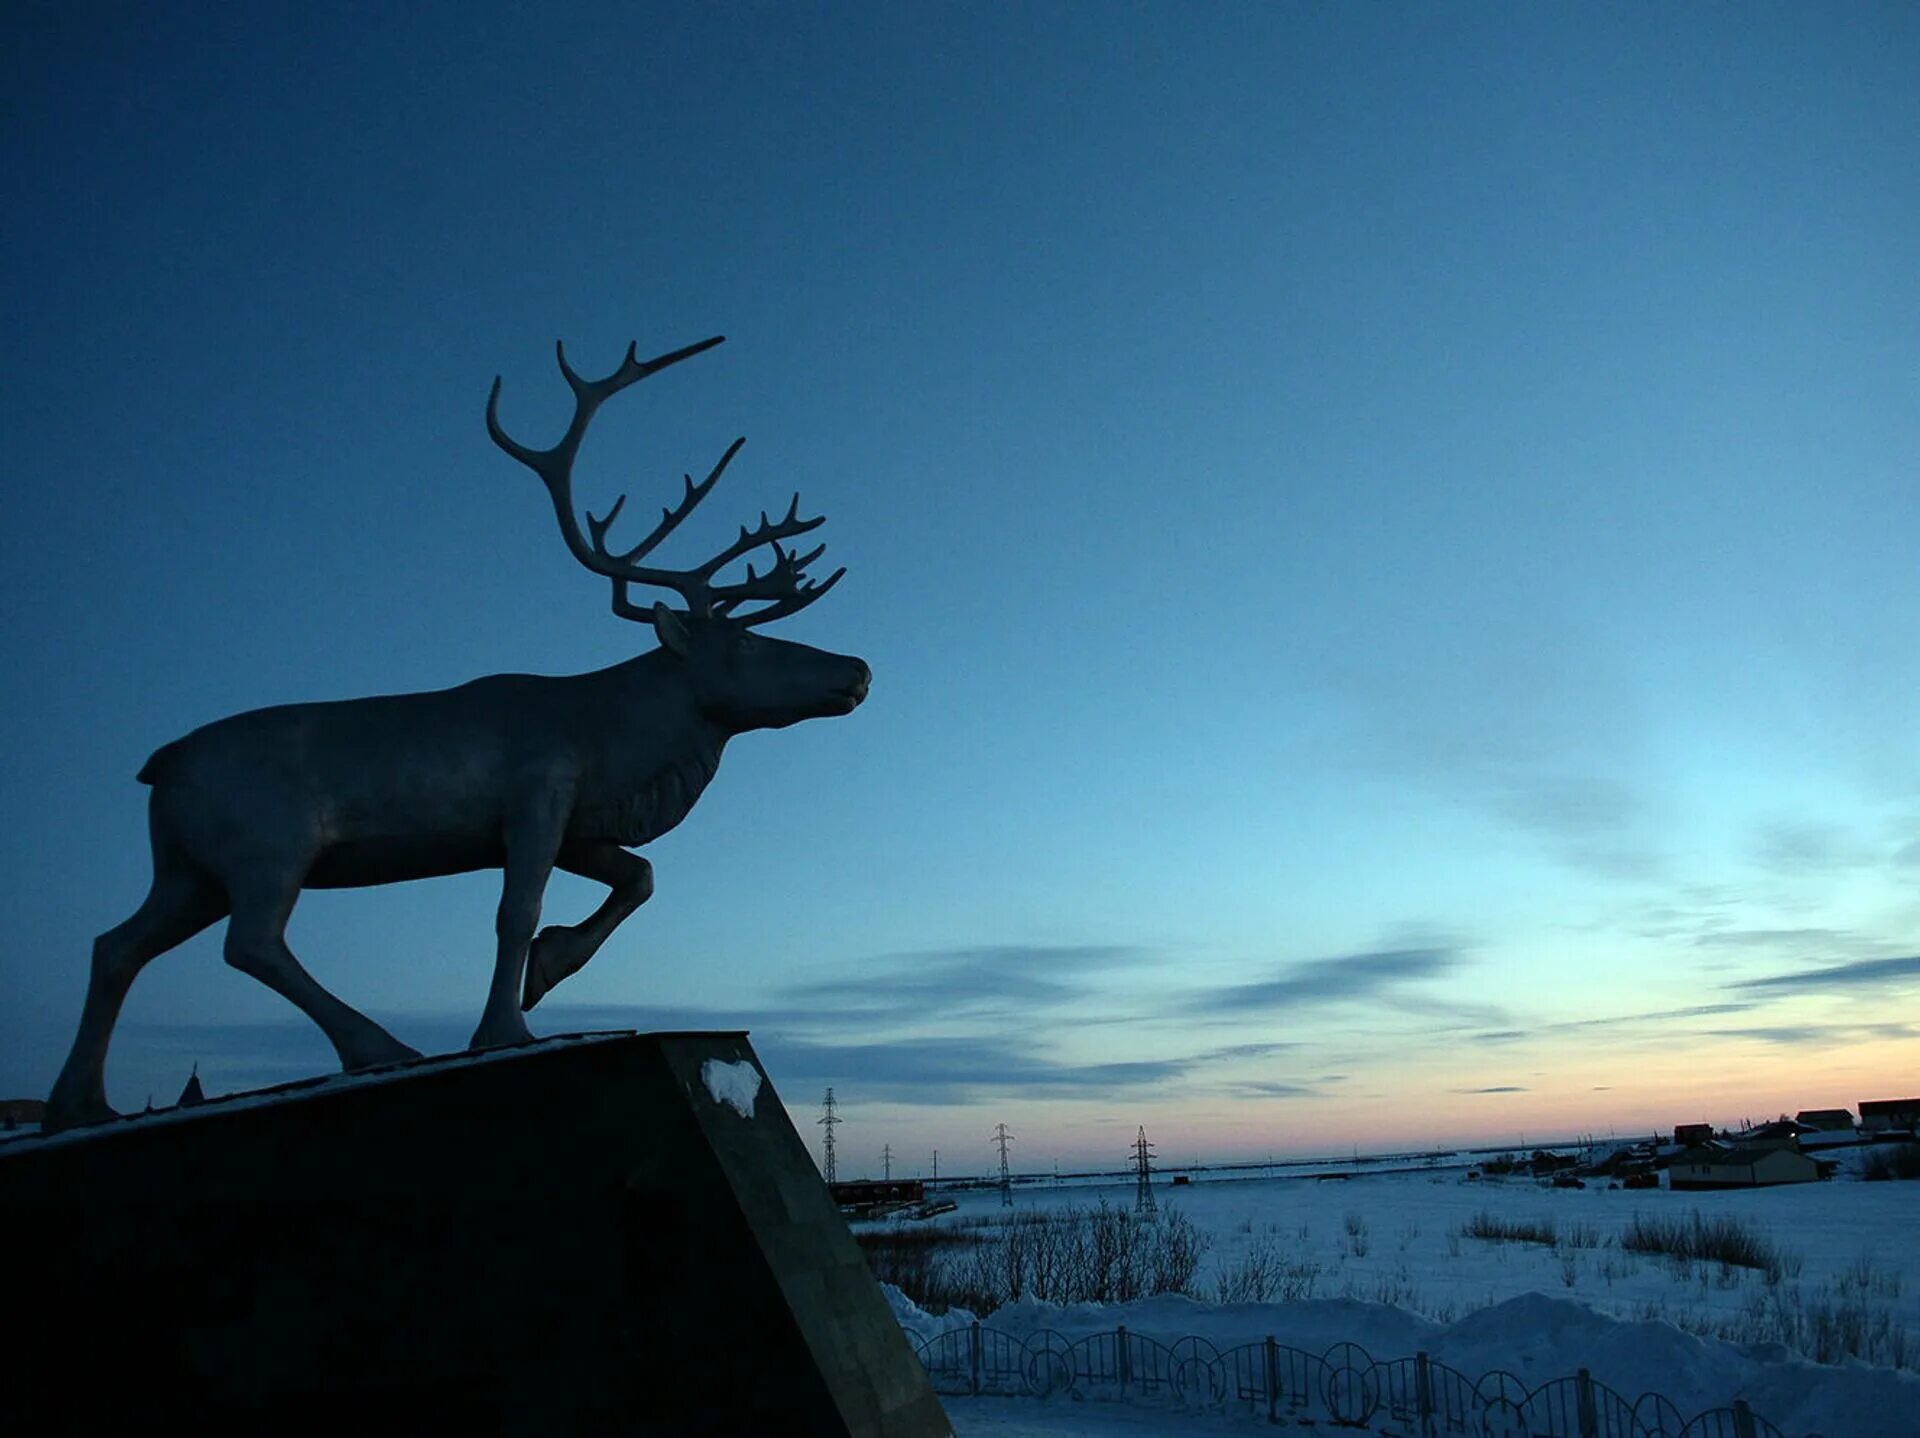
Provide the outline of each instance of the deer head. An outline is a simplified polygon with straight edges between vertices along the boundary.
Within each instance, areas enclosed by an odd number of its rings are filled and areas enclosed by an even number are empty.
[[[826,594],[846,572],[841,567],[822,583],[807,578],[805,571],[825,550],[822,544],[801,555],[785,543],[820,526],[825,517],[800,518],[797,492],[783,518],[774,522],[763,510],[758,524],[700,565],[685,570],[641,564],[711,492],[745,441],[736,438],[701,482],[685,476],[683,494],[644,538],[617,553],[606,541],[627,497],[621,494],[603,518],[588,513],[583,534],[572,498],[572,468],[585,432],[602,402],[623,388],[724,341],[717,336],[641,363],[632,344],[616,371],[597,382],[584,379],[569,366],[562,344],[555,344],[559,367],[575,397],[574,413],[560,441],[546,450],[530,449],[508,436],[497,419],[501,380],[495,379],[486,410],[487,431],[500,449],[538,474],[549,493],[564,541],[579,564],[612,582],[612,609],[621,618],[652,625],[664,651],[680,660],[705,717],[729,732],[780,727],[808,718],[850,713],[866,696],[872,675],[865,661],[751,633],[752,628],[796,613]],[[744,579],[719,582],[721,571],[764,547],[773,551],[763,574],[749,561]],[[629,595],[634,584],[674,591],[685,607],[636,603]]]

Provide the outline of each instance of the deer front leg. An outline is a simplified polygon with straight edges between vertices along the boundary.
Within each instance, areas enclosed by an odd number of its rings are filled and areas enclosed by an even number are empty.
[[[608,885],[611,892],[593,914],[576,926],[553,926],[540,931],[532,943],[521,998],[522,1011],[530,1011],[546,993],[571,974],[584,967],[618,925],[651,896],[654,887],[652,866],[647,860],[611,843],[570,843],[563,846],[556,861],[558,868]]]
[[[509,822],[506,833],[503,890],[496,922],[497,943],[496,964],[485,1009],[469,1046],[476,1049],[528,1042],[532,1036],[521,1013],[519,998],[529,947],[538,925],[544,891],[560,849],[572,802],[572,787],[556,785]]]

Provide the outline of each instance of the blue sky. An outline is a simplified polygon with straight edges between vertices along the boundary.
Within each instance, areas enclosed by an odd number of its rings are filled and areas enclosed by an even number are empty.
[[[599,1025],[745,1025],[798,1118],[837,1087],[847,1163],[941,1148],[943,1170],[987,1165],[992,1124],[1009,1123],[1027,1163],[1117,1161],[1139,1123],[1176,1159],[1635,1129],[1889,1096],[1920,1072],[1920,465],[1920,18],[1897,5],[1579,12],[1562,7],[727,7],[24,7],[3,65],[6,307],[0,659],[16,677],[0,720],[11,942],[0,962],[0,1092],[43,1092],[73,1031],[92,937],[135,907],[148,874],[138,767],[158,744],[238,709],[605,665],[652,643],[565,554],[537,484],[487,443],[480,412],[496,372],[509,428],[538,442],[566,416],[553,339],[589,371],[722,332],[730,342],[619,398],[598,420],[579,468],[583,503],[661,504],[741,433],[749,443],[674,551],[691,562],[798,488],[848,579],[782,633],[869,659],[874,695],[855,716],[742,739],[688,823],[651,847],[659,893],[534,1019],[545,1033]],[[459,1047],[485,995],[496,879],[485,876],[302,899],[290,939],[320,979],[424,1048]],[[151,965],[132,994],[109,1075],[119,1105],[172,1095],[194,1061],[216,1089],[323,1070],[328,1049],[280,999],[219,963],[218,930]],[[556,879],[547,920],[584,915],[598,891]]]

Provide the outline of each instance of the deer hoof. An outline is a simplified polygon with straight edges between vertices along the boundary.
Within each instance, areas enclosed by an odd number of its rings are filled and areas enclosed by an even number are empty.
[[[121,1117],[102,1097],[71,1104],[49,1103],[43,1113],[40,1132],[45,1136],[69,1129],[116,1120]]]
[[[543,930],[533,939],[523,980],[521,1012],[529,1012],[549,992],[562,981],[585,965],[593,953],[578,938],[576,929],[556,925]]]
[[[499,1019],[484,1017],[471,1039],[468,1047],[470,1051],[532,1042],[534,1037],[518,1013],[512,1013]]]
[[[342,1071],[352,1072],[414,1060],[422,1057],[420,1051],[382,1032],[377,1038],[370,1038],[356,1045],[351,1054],[342,1054]]]

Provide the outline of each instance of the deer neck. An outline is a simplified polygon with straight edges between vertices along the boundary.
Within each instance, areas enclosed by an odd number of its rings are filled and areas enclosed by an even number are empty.
[[[717,771],[728,734],[705,717],[676,667],[651,662],[652,654],[608,672],[615,677],[617,692],[605,710],[614,727],[608,733],[601,762],[588,793],[581,795],[569,831],[574,837],[639,846],[669,831],[685,818]]]

